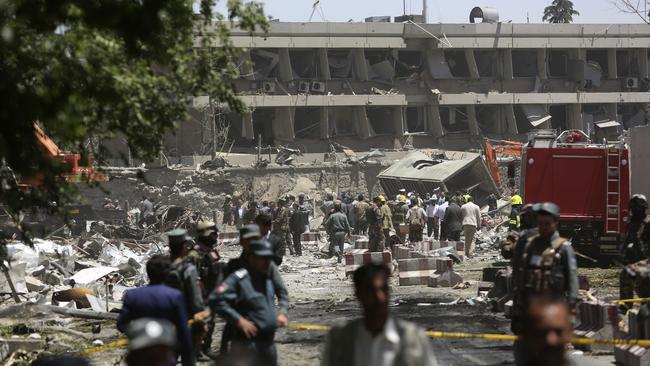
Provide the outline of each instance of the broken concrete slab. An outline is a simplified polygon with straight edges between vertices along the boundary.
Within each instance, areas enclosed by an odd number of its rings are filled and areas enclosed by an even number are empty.
[[[95,267],[84,269],[78,272],[69,279],[76,281],[75,282],[76,284],[83,285],[89,284],[107,275],[117,271],[120,269],[115,267],[102,266],[100,267]]]
[[[462,277],[457,273],[450,269],[445,272],[441,274],[436,274],[430,275],[427,281],[428,287],[452,287],[458,284],[463,282]]]
[[[26,276],[25,278],[26,286],[27,290],[31,292],[40,292],[44,290],[47,287],[43,282],[36,278],[31,276]]]

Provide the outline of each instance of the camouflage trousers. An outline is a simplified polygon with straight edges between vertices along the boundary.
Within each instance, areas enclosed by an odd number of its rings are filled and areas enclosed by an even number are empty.
[[[621,271],[619,279],[620,281],[619,295],[619,299],[621,300],[634,298],[635,282],[635,278],[627,272],[625,268]]]
[[[383,231],[381,225],[372,225],[368,228],[369,240],[369,251],[374,252],[382,252],[385,247],[385,240]]]

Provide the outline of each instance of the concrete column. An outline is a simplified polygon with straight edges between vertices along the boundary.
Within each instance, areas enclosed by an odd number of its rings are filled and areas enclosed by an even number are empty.
[[[252,111],[248,111],[247,113],[242,114],[242,136],[244,139],[253,140],[256,138],[254,132],[252,115]]]
[[[249,80],[255,80],[254,70],[249,49],[245,49],[241,51],[240,58],[241,67],[240,68],[241,75],[243,75],[243,78]]]
[[[538,75],[540,79],[547,79],[548,77],[547,66],[547,49],[543,48],[537,50],[537,65]]]
[[[281,141],[293,141],[295,138],[294,124],[295,112],[295,108],[287,107],[279,107],[275,109],[275,114],[274,118],[272,122],[272,128],[274,139]]]
[[[404,136],[405,129],[404,122],[404,107],[391,107],[390,112],[391,116],[390,119],[393,126],[393,131],[395,136],[398,137]]]
[[[320,111],[320,135],[321,139],[326,139],[330,137],[331,137],[331,131],[329,123],[329,107],[321,107],[319,113]]]
[[[506,126],[506,131],[511,134],[518,134],[518,129],[515,116],[514,109],[514,104],[507,104],[502,106],[502,112],[505,118]]]
[[[365,57],[365,50],[361,48],[356,48],[351,51],[353,56],[353,76],[356,80],[361,81],[366,81],[369,79],[368,72],[367,63]]]
[[[467,114],[468,118],[469,130],[470,135],[474,136],[478,136],[480,132],[476,115],[476,110],[475,105],[468,105],[466,106]]]
[[[582,112],[582,108],[581,104],[567,104],[567,124],[569,129],[576,129],[585,130],[584,126]]]
[[[439,107],[437,104],[433,104],[427,107],[428,113],[427,124],[424,131],[430,132],[435,138],[439,138],[444,136],[444,132],[441,120]]]
[[[318,57],[321,74],[320,75],[320,79],[325,80],[331,80],[331,75],[329,65],[329,61],[327,53],[327,49],[323,48],[317,50]]]
[[[616,49],[609,49],[607,50],[608,62],[608,78],[611,79],[616,79],[618,78],[617,69],[617,64]]]
[[[371,125],[366,113],[366,108],[363,106],[359,107],[352,107],[353,111],[353,121],[355,121],[355,128],[358,136],[362,139],[366,139],[375,136],[375,133]]]
[[[480,79],[480,77],[473,49],[465,49],[464,51],[466,60],[470,74],[471,79]]]
[[[293,75],[293,71],[290,58],[289,49],[285,48],[279,50],[279,61],[277,66],[278,68],[278,73],[280,81],[290,81],[294,79]]]
[[[637,60],[638,66],[639,78],[648,78],[648,58],[647,49],[643,48],[644,49],[638,49],[637,52]]]
[[[501,54],[502,60],[502,79],[506,80],[510,80],[514,79],[513,65],[512,54],[512,49],[504,49]]]

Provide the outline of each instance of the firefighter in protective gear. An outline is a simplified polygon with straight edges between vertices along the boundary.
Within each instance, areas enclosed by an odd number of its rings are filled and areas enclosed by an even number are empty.
[[[511,212],[509,218],[509,231],[520,231],[520,219],[519,215],[523,207],[523,202],[522,198],[518,194],[514,194],[511,198]]]
[[[520,245],[524,245],[528,237],[533,236],[537,234],[537,225],[535,212],[532,210],[533,204],[526,204],[522,209],[518,217],[520,224],[520,230],[514,231],[509,231],[505,239],[500,242],[499,248],[503,257],[508,260],[512,259],[514,250],[520,241],[524,242]]]
[[[620,278],[620,300],[629,299],[634,298],[635,283],[635,279],[640,270],[648,266],[646,261],[650,256],[650,216],[647,215],[648,201],[644,195],[636,194],[630,199],[630,217],[625,240],[621,249],[621,253],[623,258],[623,262],[626,267],[621,271]],[[621,310],[626,310],[627,306],[623,305]]]
[[[548,295],[563,298],[573,311],[578,298],[578,291],[577,264],[574,251],[569,241],[559,236],[557,230],[560,210],[558,206],[549,202],[533,205],[532,209],[537,216],[537,226],[538,233],[529,237],[525,242],[520,240],[514,251],[512,260],[514,293],[512,327],[516,335],[520,333],[520,319],[531,298],[541,295]]]

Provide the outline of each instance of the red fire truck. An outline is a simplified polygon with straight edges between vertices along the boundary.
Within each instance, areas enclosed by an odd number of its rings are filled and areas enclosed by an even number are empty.
[[[584,258],[590,258],[601,263],[609,262],[618,255],[619,242],[623,239],[628,218],[630,191],[629,157],[628,150],[622,142],[613,143],[604,141],[600,143],[592,142],[586,134],[579,130],[565,131],[558,136],[555,130],[537,130],[529,135],[529,141],[522,154],[522,182],[524,201],[528,203],[551,201],[559,205],[561,210],[560,225],[560,235],[570,238],[576,251]]]

